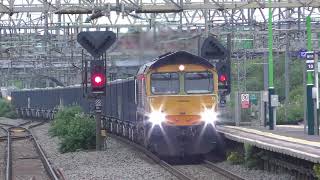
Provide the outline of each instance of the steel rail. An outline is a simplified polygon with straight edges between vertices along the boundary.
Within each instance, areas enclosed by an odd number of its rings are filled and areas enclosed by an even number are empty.
[[[203,160],[204,164],[203,165],[212,170],[232,180],[245,180],[245,179],[229,171],[222,168],[211,162],[207,160]]]
[[[25,126],[29,124],[30,124],[32,125],[28,126],[28,129],[32,129],[33,128],[44,124],[48,122],[49,121],[42,121],[38,122],[37,121],[33,121],[29,120],[31,121],[24,122],[17,125],[14,125],[6,123],[0,123],[0,125],[4,126],[15,127],[20,127]],[[37,122],[36,124],[31,124],[35,122],[36,122]]]
[[[7,134],[6,138],[7,136],[7,140],[6,155],[6,172],[5,179],[7,180],[11,180],[12,178],[12,170],[11,165],[12,167],[11,157],[12,159],[11,154],[11,141],[10,132],[9,130],[2,127],[0,128],[4,130],[4,132],[5,130]]]
[[[37,124],[33,124],[29,126],[28,125],[28,129],[31,129],[39,126],[44,124],[48,122],[48,121],[45,120],[45,121],[38,122]]]
[[[13,126],[9,128],[8,127],[7,134],[8,143],[7,152],[7,156],[6,175],[6,180],[11,180],[12,178],[12,156],[11,151],[12,153],[11,141],[11,137],[10,133],[12,128],[20,128],[24,130],[24,131],[28,133],[28,135],[21,137],[20,137],[17,139],[30,138],[33,142],[37,152],[40,156],[42,163],[43,164],[46,171],[46,172],[52,180],[59,180],[59,179],[45,154],[40,145],[36,140],[32,133],[29,129],[19,126]],[[6,128],[1,128],[4,129]]]
[[[18,127],[28,125],[26,124],[31,124],[32,122],[32,120],[28,120],[27,122],[24,122],[17,125]]]
[[[35,146],[37,150],[40,155],[40,157],[48,174],[51,178],[51,179],[55,180],[59,180],[59,179],[54,170],[54,169],[50,163],[43,150],[39,143],[37,142],[36,138],[35,138],[30,130],[26,129],[30,134],[30,136],[31,136]],[[40,123],[36,125],[42,124]],[[34,125],[33,127],[35,127]]]
[[[137,144],[122,137],[112,134],[108,134],[108,136],[109,136],[120,141],[125,143],[128,144],[141,152],[142,152],[155,162],[168,171],[179,179],[182,180],[194,180],[194,178],[188,176],[184,173],[166,162],[162,160],[151,152],[142,146]]]
[[[10,178],[10,174],[6,173],[10,171],[9,166],[10,168],[10,159],[8,159],[9,155],[8,157],[9,153],[8,154],[9,150],[10,149],[8,149],[10,141],[9,140],[10,137],[8,135],[8,130],[2,127],[0,127],[0,130],[4,131],[7,135],[2,137],[5,137],[7,141],[7,145],[6,147],[7,151],[6,149],[5,154],[7,154],[3,157],[6,157],[5,172],[6,172],[5,175],[5,180],[9,180]]]
[[[0,123],[1,126],[5,126],[14,127],[15,125],[4,123]]]
[[[26,121],[28,122],[24,122],[17,125],[14,125],[6,123],[0,123],[0,125],[4,126],[15,127],[25,126],[26,125],[32,123],[32,121]]]

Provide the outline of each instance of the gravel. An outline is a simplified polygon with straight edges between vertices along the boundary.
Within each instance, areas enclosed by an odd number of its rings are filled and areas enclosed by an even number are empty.
[[[265,171],[259,170],[250,170],[241,165],[232,165],[227,162],[221,162],[219,163],[215,163],[221,167],[221,168],[226,169],[248,180],[296,180],[296,178],[288,174],[277,174]]]
[[[150,160],[150,159],[143,154],[122,143],[108,137],[108,141],[107,150],[98,152],[92,151],[83,152],[83,151],[62,154],[58,152],[58,148],[59,140],[56,138],[52,138],[48,136],[48,132],[49,124],[44,125],[40,126],[33,129],[34,134],[45,151],[51,163],[57,168],[61,168],[64,175],[67,180],[85,180],[102,179],[106,180],[111,179],[135,179],[139,180],[148,179],[170,180],[176,178],[164,169]]]
[[[214,163],[216,164],[220,167],[222,168],[230,171],[237,175],[238,175],[247,180],[296,180],[296,178],[287,174],[279,174],[271,173],[266,171],[258,170],[251,170],[242,166],[243,165],[232,165],[227,162],[221,162],[219,163]],[[197,180],[228,180],[227,178],[217,173],[216,173],[212,170],[201,165],[181,165],[177,166],[174,167],[176,167],[180,170],[184,172]]]
[[[202,165],[181,165],[177,166],[174,166],[183,172],[191,177],[192,177],[197,180],[228,180],[228,178],[226,178],[210,169]]]
[[[12,152],[12,175],[13,179],[23,179],[28,180],[34,178],[34,179],[49,180],[49,178],[47,174],[37,151],[34,145],[33,144],[32,140],[28,139],[25,139],[21,140],[13,140],[11,144]],[[14,134],[21,137],[23,134],[17,135],[19,134]]]
[[[33,131],[39,142],[46,153],[51,163],[57,168],[61,168],[64,175],[67,180],[86,180],[101,179],[105,180],[112,179],[138,179],[136,180],[149,179],[169,180],[177,179],[168,172],[156,164],[143,154],[137,151],[131,147],[116,140],[111,138],[108,139],[108,146],[106,150],[101,152],[89,151],[82,151],[62,154],[58,152],[59,139],[49,137],[48,133],[49,123],[35,128],[34,127]],[[221,167],[230,171],[248,180],[295,180],[296,178],[288,174],[277,174],[260,170],[250,170],[241,165],[232,165],[227,162],[216,163]],[[178,168],[197,179],[212,179],[222,180],[223,178],[204,166],[185,165]]]

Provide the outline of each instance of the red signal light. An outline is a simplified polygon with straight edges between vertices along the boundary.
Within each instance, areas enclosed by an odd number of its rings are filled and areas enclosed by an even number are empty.
[[[103,86],[105,83],[105,76],[102,74],[93,74],[92,79],[91,77],[92,81],[92,86],[97,87]]]
[[[96,76],[94,80],[96,84],[97,83],[98,84],[102,82],[102,78],[100,76]]]
[[[221,76],[220,74],[219,81],[221,82],[225,82],[227,80],[227,76],[223,74]]]

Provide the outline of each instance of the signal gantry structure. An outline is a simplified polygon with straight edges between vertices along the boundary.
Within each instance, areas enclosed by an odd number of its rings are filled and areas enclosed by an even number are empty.
[[[119,0],[112,1],[104,0],[95,1],[81,0],[29,0],[25,1],[3,0],[0,4],[1,21],[0,36],[0,86],[9,86],[20,82],[20,86],[28,88],[40,86],[39,82],[43,81],[46,87],[53,83],[63,85],[78,84],[81,80],[81,57],[82,48],[76,41],[77,34],[82,31],[109,30],[116,32],[118,37],[117,43],[111,48],[107,55],[110,76],[120,77],[129,74],[134,74],[136,68],[161,52],[177,50],[190,50],[199,49],[199,45],[205,37],[213,35],[225,40],[227,35],[231,35],[232,43],[231,50],[233,54],[232,61],[236,61],[239,66],[257,55],[267,58],[267,34],[268,8],[272,7],[274,53],[287,54],[292,51],[297,51],[305,46],[306,32],[305,20],[307,16],[312,16],[312,32],[315,50],[319,49],[318,43],[319,39],[320,2],[313,0],[280,0],[272,1],[270,6],[267,0],[206,0],[202,1],[192,0]],[[238,83],[245,83],[246,75],[246,70],[239,68]],[[200,53],[196,51],[192,53]]]

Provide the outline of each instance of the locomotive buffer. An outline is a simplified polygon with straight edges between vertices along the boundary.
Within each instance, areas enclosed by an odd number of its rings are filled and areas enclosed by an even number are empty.
[[[105,97],[107,80],[106,75],[106,60],[103,56],[107,49],[114,43],[116,39],[116,35],[111,31],[95,31],[93,32],[80,32],[77,37],[77,42],[93,56],[93,60],[90,63],[90,77],[91,89],[89,93],[88,97],[94,98],[95,106],[96,133],[96,150],[102,150],[102,146],[103,142],[102,133],[105,138],[107,132],[103,129],[101,129],[101,115],[103,107],[102,98],[104,95]],[[85,77],[84,82],[86,88],[87,86],[87,69],[85,66]],[[87,92],[87,89],[84,91]],[[87,63],[84,64],[87,65]]]

